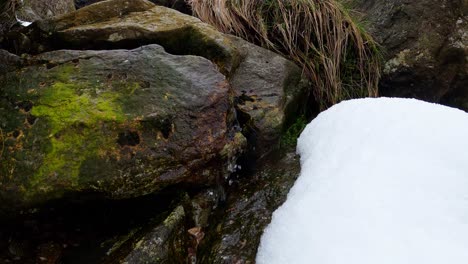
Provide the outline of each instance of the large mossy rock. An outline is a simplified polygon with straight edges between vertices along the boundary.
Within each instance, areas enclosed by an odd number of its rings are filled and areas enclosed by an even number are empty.
[[[244,137],[233,129],[232,108],[228,83],[211,62],[201,57],[169,55],[158,45],[151,45],[132,50],[92,51],[56,51],[39,55],[28,60],[25,64],[31,64],[16,71],[12,71],[0,77],[0,123],[2,130],[3,153],[0,168],[0,194],[2,207],[27,205],[60,197],[68,193],[90,191],[101,192],[115,198],[133,197],[153,192],[166,186],[181,183],[200,185],[213,183],[227,165],[225,163],[238,153],[246,143]]]
[[[39,54],[20,58],[4,52],[0,55],[10,58],[12,65],[5,68],[8,73],[0,75],[1,112],[0,120],[5,146],[0,167],[0,196],[6,208],[13,203],[19,206],[26,206],[75,193],[98,192],[114,198],[134,197],[154,192],[169,185],[180,184],[197,186],[214,184],[215,179],[235,170],[234,162],[246,144],[245,138],[239,131],[243,131],[249,138],[250,147],[261,154],[275,147],[278,139],[305,106],[308,93],[307,83],[301,77],[300,68],[278,55],[237,38],[220,33],[198,19],[144,0],[129,1],[113,0],[96,3],[60,17],[38,21],[22,32],[34,44],[31,52]]]
[[[438,102],[468,110],[468,2],[464,0],[426,0],[416,1],[394,0],[377,0],[373,1],[361,0],[348,0],[364,14],[364,20],[368,26],[368,29],[382,46],[385,59],[384,73],[381,82],[380,93],[384,96],[413,97],[432,102]]]
[[[302,76],[302,71],[298,66],[279,55],[238,38],[223,34],[194,17],[182,14],[175,10],[155,5],[145,0],[139,0],[130,2],[123,0],[113,0],[100,2],[64,16],[40,21],[34,25],[29,33],[31,37],[41,36],[45,37],[31,42],[38,44],[32,52],[38,52],[42,49],[57,49],[66,48],[89,49],[129,48],[150,43],[156,43],[164,47],[166,51],[173,54],[202,56],[214,62],[229,81],[237,100],[238,110],[247,115],[239,118],[247,121],[251,134],[255,134],[259,152],[266,151],[274,144],[287,127],[295,121],[297,113],[303,112],[308,99],[309,85]]]

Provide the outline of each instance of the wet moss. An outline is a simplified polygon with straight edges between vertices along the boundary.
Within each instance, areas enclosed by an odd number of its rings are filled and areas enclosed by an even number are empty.
[[[79,94],[80,88],[80,84],[65,83],[57,82],[45,90],[38,102],[38,105],[33,108],[31,112],[34,116],[47,118],[51,123],[51,133],[54,134],[67,127],[73,124],[80,123],[86,125],[93,125],[100,121],[114,121],[121,122],[126,119],[117,101],[119,94],[115,92],[104,92],[95,97],[87,93],[83,93]]]
[[[130,83],[124,86],[116,85],[118,89],[111,89],[98,83],[80,82],[73,78],[74,71],[72,66],[64,65],[59,67],[52,73],[56,82],[42,89],[35,105],[31,110],[31,114],[48,124],[45,128],[50,142],[44,143],[45,153],[42,163],[29,180],[30,185],[34,191],[28,195],[33,196],[35,191],[44,192],[54,189],[56,185],[60,185],[67,189],[79,188],[80,167],[87,159],[105,156],[116,149],[115,136],[113,132],[106,131],[103,126],[107,123],[111,123],[113,127],[126,123],[129,117],[125,115],[122,109],[122,99],[131,94],[139,87],[137,83]]]
[[[280,139],[280,146],[281,148],[292,147],[296,146],[298,138],[306,126],[307,125],[307,121],[306,117],[302,115],[297,118],[294,124],[291,125],[283,134]]]

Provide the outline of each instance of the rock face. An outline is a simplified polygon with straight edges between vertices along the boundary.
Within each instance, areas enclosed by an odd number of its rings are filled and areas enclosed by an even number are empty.
[[[134,247],[132,250],[121,262],[127,264],[136,264],[143,263],[147,264],[178,263],[185,263],[185,259],[187,255],[185,251],[186,247],[183,242],[186,235],[184,231],[185,212],[183,206],[179,206],[160,224],[155,227],[142,238],[136,242]],[[110,261],[116,262],[116,259]]]
[[[302,71],[298,66],[275,53],[253,45],[236,37],[229,37],[241,54],[242,59],[236,70],[231,74],[230,81],[231,85],[237,96],[237,106],[239,115],[246,115],[254,140],[257,153],[264,153],[271,149],[272,144],[276,144],[279,136],[295,121],[299,113],[305,113],[304,107],[307,103],[309,98],[308,81],[302,78]]]
[[[0,61],[2,61],[2,63],[0,66],[0,74],[4,74],[10,71],[14,70],[21,65],[21,61],[20,57],[19,57],[4,50],[0,50]]]
[[[164,47],[169,53],[183,55],[196,55],[204,57],[214,62],[229,81],[238,101],[238,109],[247,116],[238,117],[248,120],[252,119],[249,125],[260,146],[269,146],[278,138],[285,128],[295,120],[295,113],[302,112],[308,96],[308,84],[301,76],[301,69],[289,61],[278,55],[237,38],[219,33],[210,26],[193,17],[183,15],[174,10],[154,5],[147,1],[141,0],[130,2],[123,0],[101,2],[61,17],[40,21],[34,25],[25,34],[32,38],[28,43],[34,43],[29,51],[36,53],[46,50],[66,48],[89,49],[130,48],[150,43],[156,43]]]
[[[266,153],[305,105],[308,90],[298,67],[280,56],[239,39],[222,34],[197,19],[144,0],[130,1],[114,0],[100,2],[60,17],[38,21],[21,33],[33,43],[32,52],[51,51],[22,59],[4,52],[0,55],[10,58],[13,66],[23,63],[15,72],[9,65],[0,79],[1,109],[6,114],[0,116],[0,123],[4,136],[5,151],[2,158],[6,161],[0,165],[1,179],[0,197],[5,205],[13,203],[19,206],[25,206],[79,192],[98,192],[114,198],[134,197],[154,192],[169,185],[182,184],[208,185],[214,183],[217,178],[235,170],[233,164],[246,145],[245,137],[238,131],[248,134],[250,146]],[[78,49],[102,49],[101,51],[55,50],[69,47]]]
[[[56,203],[68,205],[79,200],[129,202],[140,208],[137,200],[149,198],[161,207],[134,223],[132,216],[117,217],[124,224],[98,236],[94,244],[101,246],[97,255],[90,254],[89,263],[142,263],[196,263],[228,263],[233,260],[248,262],[253,260],[262,231],[273,211],[284,199],[288,189],[297,175],[298,163],[293,154],[274,158],[266,154],[278,147],[278,140],[305,109],[309,91],[308,83],[301,76],[301,69],[283,57],[237,38],[220,33],[210,26],[195,18],[145,0],[110,0],[102,1],[61,16],[37,21],[28,27],[11,32],[1,44],[0,52],[0,112],[0,212],[29,212],[25,221],[35,233],[50,233],[51,228],[29,221]],[[28,264],[50,255],[50,261],[74,259],[86,249],[62,248],[63,238],[36,239],[29,244],[30,233],[0,230],[0,260],[11,260],[20,257]],[[264,158],[252,179],[244,179],[234,188],[225,183],[238,180],[232,174],[238,170],[237,159],[246,160],[247,149]],[[63,231],[70,245],[86,240],[87,234],[71,240],[76,234]],[[66,219],[82,219],[66,211]],[[87,220],[82,226],[92,226],[96,222]],[[55,218],[61,223],[60,211]],[[166,193],[173,203],[167,203]],[[183,201],[177,196],[183,192]],[[7,214],[15,218],[19,214]]]
[[[271,221],[272,212],[284,202],[289,191],[300,171],[299,159],[292,147],[290,150],[284,149],[279,152],[272,153],[260,160],[252,174],[252,178],[240,182],[230,194],[226,202],[226,206],[220,221],[217,217],[215,222],[207,233],[208,239],[205,239],[198,257],[201,263],[238,263],[242,264],[255,263],[255,259],[260,239],[264,229]]]
[[[17,22],[16,18],[21,20],[30,22],[54,16],[65,14],[74,11],[75,9],[73,0],[58,0],[54,1],[46,0],[24,0],[20,1],[6,0],[0,6],[0,11],[6,11],[0,14],[0,36]]]
[[[242,135],[233,130],[229,114],[233,110],[230,102],[228,85],[225,79],[207,59],[191,56],[176,56],[168,54],[158,45],[151,45],[133,50],[93,51],[58,51],[42,54],[34,58],[33,65],[6,74],[0,78],[1,111],[0,123],[2,127],[5,147],[0,167],[2,204],[27,204],[58,197],[66,193],[78,191],[98,191],[116,198],[137,196],[156,191],[165,186],[183,182],[188,183],[207,184],[216,180],[225,161],[240,150],[245,142]]]
[[[389,1],[379,0],[372,1],[360,0],[350,0],[365,15],[364,19],[371,33],[383,47],[385,62],[384,74],[381,81],[380,93],[384,96],[413,97],[432,102],[438,102],[468,110],[468,5],[466,0],[432,0],[416,1],[394,0]]]
[[[29,21],[33,21],[50,17],[62,15],[71,12],[75,10],[74,4],[74,0],[61,0],[57,1],[37,0],[23,0],[20,8],[17,12],[18,18],[24,20]]]

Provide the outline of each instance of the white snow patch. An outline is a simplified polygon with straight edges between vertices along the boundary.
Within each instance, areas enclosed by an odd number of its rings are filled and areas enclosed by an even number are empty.
[[[16,20],[23,26],[26,27],[32,24],[32,22],[24,21],[20,19],[16,16]]]
[[[321,264],[468,264],[468,114],[460,110],[410,99],[379,98],[354,100],[343,102],[322,113],[308,125],[298,140],[298,152],[301,156],[301,174],[288,195],[287,201],[273,214],[273,219],[262,237],[257,257],[257,264],[298,264],[302,263]]]

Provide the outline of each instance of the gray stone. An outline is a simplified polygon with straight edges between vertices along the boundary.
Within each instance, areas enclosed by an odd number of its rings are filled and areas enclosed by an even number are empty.
[[[468,69],[468,5],[466,0],[429,0],[417,1],[395,0],[377,0],[373,1],[361,0],[350,0],[364,15],[364,20],[370,32],[383,47],[385,62],[380,92],[382,96],[413,97],[432,102],[442,103],[468,110],[468,87],[467,83]]]
[[[185,213],[183,206],[179,206],[159,225],[158,225],[136,242],[130,252],[120,263],[125,264],[162,264],[185,263],[186,254],[184,246],[185,227],[184,229]]]

